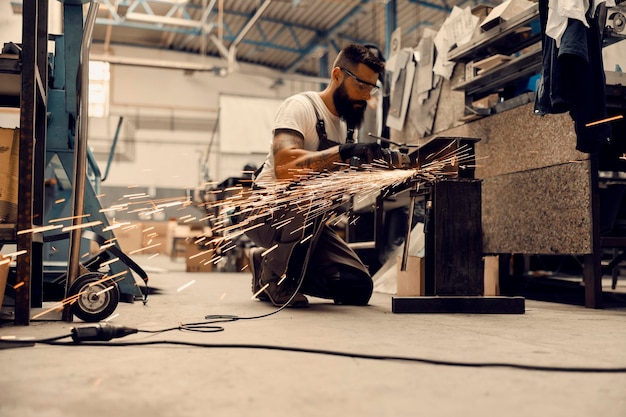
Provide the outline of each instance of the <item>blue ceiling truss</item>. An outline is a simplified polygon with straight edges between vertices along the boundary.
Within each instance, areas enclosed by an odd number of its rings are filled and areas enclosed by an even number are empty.
[[[215,31],[219,26],[217,8],[205,14],[206,20],[202,23],[190,17],[204,8],[198,4],[161,0],[122,0],[115,2],[111,0],[100,0],[101,4],[108,9],[110,17],[100,17],[96,19],[96,25],[106,25],[164,32],[193,36],[199,36],[208,35],[207,31]],[[332,29],[325,31],[318,28],[269,17],[261,16],[255,28],[261,40],[255,40],[248,37],[243,39],[242,43],[255,46],[259,48],[268,48],[293,53],[298,56],[282,70],[287,73],[295,71],[303,60],[307,59],[311,54],[321,48],[338,50],[337,42],[333,39],[340,39],[363,43],[372,43],[371,40],[350,37],[342,32],[345,26],[370,3],[380,0],[360,0],[360,2],[345,14],[340,21],[336,23]],[[161,17],[172,18],[178,21],[185,20],[196,25],[183,26],[149,23],[142,21],[134,21],[126,17],[131,13],[136,14],[140,13],[155,18]],[[222,39],[226,46],[237,38],[239,31],[243,28],[231,28],[224,18],[222,30]],[[265,23],[278,24],[283,28],[273,37],[268,39],[263,29]],[[224,15],[231,15],[243,18],[244,24],[253,17],[254,11],[249,14],[227,8],[223,10]],[[293,46],[277,43],[277,39],[280,35],[284,35],[285,31],[290,34]],[[170,8],[165,15],[156,15],[151,5]],[[303,31],[313,33],[310,41],[304,42],[297,34]],[[396,0],[388,0],[385,10],[395,10]],[[419,1],[434,8],[442,8],[443,6],[429,2]],[[300,1],[294,0],[292,6],[297,6]],[[126,9],[123,16],[117,11]],[[391,34],[395,26],[387,31]]]
[[[225,47],[235,42],[248,21],[253,18],[256,10],[246,13],[225,7],[222,11],[225,17],[220,25],[218,13],[217,0],[208,0],[204,6],[190,1],[172,0],[99,0],[101,10],[105,8],[109,16],[96,18],[96,25],[131,28],[175,34],[186,35],[187,39],[174,46],[165,46],[171,49],[180,50],[194,37],[214,35],[219,31],[221,39]],[[257,37],[243,37],[241,43],[254,46],[260,49],[269,49],[288,52],[297,56],[281,70],[287,73],[296,71],[303,61],[321,50],[328,52],[332,50],[338,51],[340,40],[362,43],[374,43],[369,39],[358,39],[345,30],[357,14],[367,12],[367,6],[371,3],[381,4],[381,0],[360,0],[329,30],[261,15],[254,27]],[[498,0],[405,0],[410,3],[448,14],[452,9],[451,3],[461,6],[466,3],[498,3]],[[398,0],[386,0],[385,5],[385,45],[374,45],[387,52],[391,34],[396,28],[396,13]],[[231,27],[228,23],[227,15],[241,17],[241,27]],[[267,24],[278,24],[282,28],[273,36],[267,37]],[[415,31],[422,26],[432,26],[433,22],[421,21],[407,30]],[[284,39],[285,32],[289,35],[291,42],[279,43],[278,39]],[[301,6],[302,0],[291,0],[291,7]],[[20,0],[11,0],[11,4],[21,4]],[[198,11],[202,11],[202,15],[198,21]]]

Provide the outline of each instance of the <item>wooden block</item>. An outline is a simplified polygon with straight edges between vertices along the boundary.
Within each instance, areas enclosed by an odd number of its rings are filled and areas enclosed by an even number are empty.
[[[511,60],[512,58],[509,56],[500,54],[496,54],[482,60],[473,63],[474,68],[477,69],[476,75],[480,75],[490,70]]]
[[[495,106],[499,101],[499,95],[498,93],[494,93],[480,99],[472,102],[472,107],[476,109],[489,109]]]
[[[496,296],[500,295],[499,280],[499,256],[484,256],[484,296]]]
[[[425,294],[425,260],[423,257],[409,256],[407,258],[407,263],[405,272],[401,270],[402,262],[402,256],[397,256],[397,289],[396,294],[399,296],[420,296]]]

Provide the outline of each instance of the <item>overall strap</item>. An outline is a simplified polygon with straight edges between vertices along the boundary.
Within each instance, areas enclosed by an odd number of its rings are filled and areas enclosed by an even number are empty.
[[[317,107],[314,100],[307,94],[303,94],[311,103],[313,107],[317,120],[316,125],[316,129],[320,143],[320,146],[324,142],[328,141],[328,139],[325,127],[325,123],[318,112]]]
[[[303,94],[312,104],[317,120],[316,125],[316,129],[318,136],[319,140],[318,151],[320,151],[336,146],[340,145],[340,143],[329,139],[326,132],[324,120],[321,118],[314,100],[307,94]]]

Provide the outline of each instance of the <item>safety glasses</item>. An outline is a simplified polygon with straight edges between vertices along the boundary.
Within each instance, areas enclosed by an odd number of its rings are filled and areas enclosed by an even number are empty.
[[[354,79],[357,83],[359,89],[363,92],[369,92],[370,95],[374,95],[378,90],[379,88],[377,85],[373,84],[361,79],[356,76],[351,72],[345,68],[339,67],[341,70]]]

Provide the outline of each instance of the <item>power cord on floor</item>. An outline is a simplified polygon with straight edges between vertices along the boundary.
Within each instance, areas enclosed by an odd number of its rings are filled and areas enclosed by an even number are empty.
[[[243,317],[232,315],[207,315],[204,322],[182,323],[177,326],[155,330],[145,330],[122,326],[106,322],[72,328],[71,333],[55,337],[42,339],[0,337],[0,347],[32,346],[39,344],[62,346],[120,347],[127,346],[172,345],[219,349],[249,349],[282,351],[326,355],[360,359],[375,360],[398,361],[443,366],[467,367],[476,368],[506,368],[529,371],[577,373],[626,373],[626,367],[605,368],[601,367],[564,367],[531,365],[497,362],[464,362],[439,360],[415,357],[388,355],[378,355],[319,349],[257,344],[221,344],[166,340],[145,340],[125,342],[109,342],[110,340],[138,333],[158,334],[176,330],[182,331],[207,333],[222,332],[224,328],[217,324],[245,320],[251,320],[271,316],[281,311],[289,305],[290,299],[287,303],[272,311],[262,315]],[[299,290],[302,283],[305,270],[303,270],[292,299]],[[61,341],[70,337],[73,341]]]
[[[530,365],[500,362],[470,362],[450,361],[413,357],[390,355],[378,355],[319,349],[257,344],[222,344],[167,340],[151,340],[103,343],[116,338],[124,337],[128,335],[142,332],[147,333],[160,333],[175,330],[208,332],[223,331],[221,327],[206,322],[182,324],[178,326],[155,331],[138,329],[106,323],[97,324],[72,328],[71,333],[55,337],[42,339],[34,339],[0,338],[0,347],[11,345],[31,345],[40,344],[60,346],[120,347],[158,345],[174,345],[218,349],[249,349],[282,351],[325,355],[361,359],[409,362],[441,366],[467,367],[474,368],[506,368],[529,371],[559,372],[572,373],[626,373],[626,367],[605,368],[601,367],[566,367]],[[72,341],[61,341],[71,337]]]

